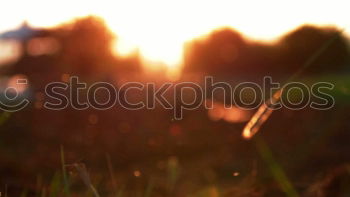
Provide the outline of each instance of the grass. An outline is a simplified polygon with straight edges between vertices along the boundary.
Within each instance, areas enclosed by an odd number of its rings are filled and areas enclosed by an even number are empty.
[[[36,197],[52,197],[71,196],[98,197],[102,196],[111,197],[155,197],[162,196],[209,197],[241,197],[245,196],[260,197],[264,196],[265,190],[271,186],[265,185],[261,185],[262,183],[258,176],[256,170],[242,178],[238,183],[225,186],[219,182],[214,182],[209,185],[203,185],[192,192],[181,195],[177,194],[177,190],[184,175],[180,169],[180,164],[177,158],[173,157],[169,157],[166,166],[166,180],[165,184],[166,192],[161,192],[159,189],[162,184],[158,179],[151,174],[144,178],[148,180],[141,186],[137,192],[130,188],[130,185],[124,185],[118,182],[112,161],[110,156],[106,153],[106,161],[109,174],[99,174],[104,177],[103,182],[98,181],[95,175],[91,176],[87,169],[85,164],[81,163],[76,163],[69,165],[65,163],[64,147],[62,145],[60,151],[61,156],[62,168],[54,173],[49,184],[45,186],[42,182],[42,178],[38,175]],[[300,194],[289,179],[286,173],[273,155],[273,152],[260,135],[257,135],[252,142],[256,145],[258,152],[268,168],[272,177],[286,197],[297,197],[308,196],[304,193]],[[323,180],[322,178],[311,185],[307,192],[324,194],[326,188],[336,176],[327,174]],[[21,192],[21,197],[28,197],[33,195],[26,189]],[[350,163],[344,167],[344,173],[350,175]],[[102,185],[110,185],[111,187],[107,193]],[[67,166],[76,172],[76,177],[73,172],[68,173]],[[103,192],[101,194],[95,185],[98,185]],[[7,188],[3,194],[3,196],[7,196]],[[79,185],[85,185],[85,188],[80,187]],[[312,197],[321,197],[319,194]],[[136,185],[139,183],[132,183]]]
[[[66,167],[65,159],[64,148],[62,144],[60,148],[61,158],[61,162],[63,178],[64,186],[64,190],[65,196],[69,197],[70,196],[69,185],[68,174],[67,176]]]
[[[256,145],[257,149],[260,154],[260,155],[267,164],[268,165],[271,172],[276,181],[280,186],[280,187],[286,195],[288,197],[299,197],[299,195],[289,180],[283,169],[278,163],[273,156],[272,152],[268,146],[265,142],[261,137],[257,137],[255,140]]]
[[[277,103],[280,99],[283,92],[283,85],[281,88],[274,93],[272,97],[267,100],[258,110],[247,124],[245,128],[243,130],[242,134],[244,138],[249,139],[255,135],[260,129],[261,125],[269,118],[272,112],[271,105]],[[314,52],[304,63],[301,67],[286,80],[285,84],[286,84],[293,81],[299,77],[308,67],[312,66],[315,61],[327,50],[336,39],[340,38],[340,36],[343,32],[345,30],[341,30],[341,31],[335,33],[331,38],[321,45],[319,49]]]

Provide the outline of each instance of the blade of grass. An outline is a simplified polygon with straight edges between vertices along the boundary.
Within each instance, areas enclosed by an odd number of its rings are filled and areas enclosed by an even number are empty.
[[[92,183],[89,175],[84,164],[76,164],[78,163],[72,165],[77,169],[77,170],[80,176],[85,184],[93,193],[94,197],[100,197],[99,193],[98,192],[95,187],[94,187]]]
[[[106,157],[106,159],[108,168],[112,183],[113,191],[114,189],[115,195],[117,197],[122,197],[123,195],[124,190],[124,186],[119,186],[118,188],[117,183],[114,173],[114,170],[110,155],[107,152]]]
[[[267,119],[269,118],[273,111],[273,105],[277,103],[280,98],[282,91],[281,89],[274,94],[272,98],[271,98],[262,105],[258,110],[247,124],[244,129],[242,135],[244,138],[245,139],[249,139],[256,134]]]
[[[63,145],[60,146],[61,162],[62,170],[64,186],[64,192],[67,197],[70,195],[69,186],[69,182],[66,170],[65,158],[64,149]]]
[[[178,158],[173,156],[168,158],[167,167],[168,174],[167,185],[168,189],[167,187],[169,193],[172,193],[173,191],[179,176],[179,170],[180,172]]]
[[[263,104],[253,116],[247,124],[243,130],[242,134],[243,138],[248,139],[252,137],[259,131],[261,127],[267,120],[270,116],[273,111],[273,108],[271,108],[272,104],[277,103],[280,99],[283,92],[283,85],[274,95]],[[286,84],[289,82],[294,80],[301,74],[317,60],[330,46],[342,33],[345,29],[342,29],[329,39],[317,50],[307,59],[300,69],[298,69],[295,73],[291,75],[285,83]]]
[[[257,137],[256,139],[255,137],[255,143],[258,151],[263,160],[266,162],[272,175],[279,185],[282,190],[287,196],[288,197],[297,197],[299,196],[297,192],[289,180],[283,169],[274,158],[272,153],[270,149],[263,139],[261,137]]]
[[[106,160],[108,168],[108,169],[112,183],[113,190],[116,192],[117,192],[117,187],[116,178],[115,180],[113,165],[109,154],[107,152],[106,156]]]
[[[3,112],[2,114],[1,112],[0,119],[0,125],[2,125],[10,118],[11,114],[12,113],[7,112]]]
[[[59,196],[59,193],[61,185],[61,181],[60,181],[61,179],[60,174],[57,172],[56,172],[51,181],[49,193],[49,197],[55,197]]]

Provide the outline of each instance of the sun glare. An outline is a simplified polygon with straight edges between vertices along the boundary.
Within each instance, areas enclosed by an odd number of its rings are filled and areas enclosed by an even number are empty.
[[[202,1],[174,0],[170,1],[162,0],[151,0],[145,1],[129,0],[107,1],[70,1],[66,0],[56,1],[39,0],[27,1],[12,0],[2,4],[0,11],[0,17],[4,19],[0,25],[0,32],[21,24],[24,20],[37,27],[50,27],[70,20],[74,18],[89,15],[96,15],[103,18],[110,29],[117,34],[118,39],[114,48],[118,55],[125,56],[136,51],[140,53],[146,62],[156,62],[160,65],[167,65],[171,70],[181,65],[184,44],[193,38],[204,35],[216,28],[225,26],[234,28],[253,39],[269,41],[297,26],[307,23],[322,25],[336,25],[340,27],[350,26],[346,0],[326,1],[313,0],[307,1],[297,0],[288,2],[275,0],[259,1],[239,1],[217,0]]]

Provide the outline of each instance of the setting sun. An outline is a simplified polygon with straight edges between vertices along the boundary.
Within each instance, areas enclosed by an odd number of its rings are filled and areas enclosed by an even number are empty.
[[[226,26],[231,27],[243,33],[253,39],[271,41],[280,35],[297,26],[307,23],[322,25],[335,25],[342,28],[349,26],[347,5],[347,1],[338,0],[334,1],[296,1],[286,2],[274,0],[262,1],[227,1],[223,0],[217,1],[166,1],[162,0],[140,1],[135,0],[125,1],[70,1],[66,0],[54,2],[41,0],[31,1],[30,9],[25,5],[30,2],[6,1],[7,6],[1,6],[0,15],[3,20],[0,26],[1,32],[27,21],[31,25],[39,27],[48,27],[69,21],[74,18],[89,15],[96,15],[102,17],[110,29],[117,34],[118,40],[114,49],[120,55],[124,56],[136,51],[140,52],[145,61],[157,62],[173,69],[181,64],[184,43],[196,37],[205,35],[214,29]],[[13,12],[9,10],[18,10],[18,12]]]
[[[0,197],[109,197],[113,196],[126,197],[263,197],[278,196],[297,197],[350,196],[350,123],[350,27],[349,0],[89,0],[2,0],[0,8]]]

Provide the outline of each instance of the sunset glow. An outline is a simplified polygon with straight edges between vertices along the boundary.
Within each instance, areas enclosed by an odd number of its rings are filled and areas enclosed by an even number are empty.
[[[118,39],[117,44],[114,48],[119,55],[126,55],[134,51],[138,50],[146,61],[163,63],[172,68],[181,65],[184,43],[192,39],[206,34],[217,28],[226,26],[234,28],[253,39],[270,41],[282,34],[296,27],[306,23],[321,25],[335,25],[341,28],[350,26],[348,7],[346,0],[326,1],[315,0],[305,1],[300,0],[287,2],[274,0],[262,1],[229,1],[223,0],[217,1],[191,1],[181,0],[167,1],[161,0],[139,1],[135,0],[103,1],[46,1],[42,0],[28,1],[14,0],[3,2],[0,8],[0,15],[1,19],[0,32],[19,26],[24,21],[28,21],[30,25],[38,27],[51,27],[68,21],[74,18],[89,15],[96,15],[103,18],[110,29],[117,34]]]

